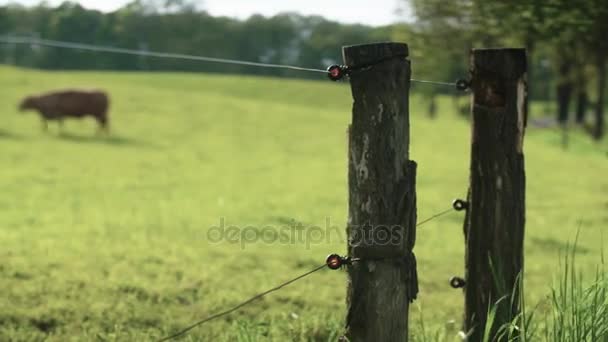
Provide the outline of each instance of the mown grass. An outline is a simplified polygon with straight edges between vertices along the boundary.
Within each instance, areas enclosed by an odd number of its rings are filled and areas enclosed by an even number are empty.
[[[345,84],[252,77],[167,73],[44,72],[0,67],[0,164],[0,341],[153,340],[323,263],[326,254],[345,251],[343,226],[346,219],[346,128],[350,118],[350,90]],[[525,290],[528,303],[540,303],[537,315],[551,314],[550,284],[558,269],[559,253],[582,221],[576,258],[579,272],[595,274],[608,221],[608,164],[606,143],[598,145],[577,132],[568,151],[561,150],[559,133],[530,127],[526,135],[527,203]],[[184,340],[245,341],[269,340],[324,341],[339,337],[345,310],[345,273],[323,270],[230,316],[193,330]],[[470,135],[467,121],[456,116],[451,98],[441,99],[438,120],[425,118],[422,103],[413,94],[411,158],[418,162],[418,216],[422,219],[449,207],[452,199],[466,195]],[[446,283],[450,276],[463,274],[464,249],[461,213],[453,213],[421,226],[416,245],[420,283],[419,299],[428,329],[460,326],[463,297]],[[56,88],[81,86],[106,88],[112,96],[111,137],[97,137],[93,120],[68,121],[62,134],[52,125],[50,134],[42,134],[37,114],[19,114],[15,106],[23,95]],[[223,219],[226,225],[292,227],[331,224],[333,235],[320,241],[288,243],[210,243],[206,232]]]

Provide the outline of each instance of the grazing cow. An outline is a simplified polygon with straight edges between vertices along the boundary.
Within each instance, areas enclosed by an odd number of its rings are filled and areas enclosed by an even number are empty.
[[[44,131],[48,130],[48,120],[58,120],[60,125],[63,125],[63,119],[67,117],[80,118],[87,116],[91,116],[95,118],[99,125],[99,130],[108,133],[108,111],[109,101],[106,92],[95,90],[90,91],[76,90],[64,90],[62,91],[52,92],[28,97],[24,98],[19,107],[20,111],[31,110],[37,110],[42,118]]]

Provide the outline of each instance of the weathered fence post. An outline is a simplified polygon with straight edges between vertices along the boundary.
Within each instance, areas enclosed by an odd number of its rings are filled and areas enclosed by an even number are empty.
[[[469,341],[482,341],[489,308],[497,303],[494,321],[490,331],[493,342],[499,327],[512,320],[519,310],[519,292],[518,281],[523,271],[523,249],[525,214],[525,182],[523,140],[527,117],[526,108],[527,97],[526,88],[526,49],[473,49],[471,54],[472,116],[472,140],[470,174],[469,203],[464,225],[466,244],[465,331],[470,334]]]
[[[412,250],[415,239],[416,205],[415,181],[416,163],[409,160],[409,101],[410,67],[407,44],[397,43],[379,43],[344,47],[343,54],[345,65],[349,68],[352,94],[354,100],[352,122],[349,128],[349,213],[347,230],[349,238],[348,250],[351,257],[360,260],[353,263],[348,272],[349,278],[347,303],[346,336],[351,342],[368,341],[408,341],[408,305],[416,296],[418,290],[415,259]]]

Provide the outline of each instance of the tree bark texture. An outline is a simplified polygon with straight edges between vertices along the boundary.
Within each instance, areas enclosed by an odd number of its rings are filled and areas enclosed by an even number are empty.
[[[470,333],[469,341],[482,341],[489,308],[495,304],[496,314],[490,335],[496,337],[498,327],[507,322],[518,312],[518,279],[523,270],[523,247],[525,216],[525,184],[523,140],[527,118],[526,49],[473,49],[471,55],[471,78],[473,94],[472,105],[472,130],[469,201],[464,225],[466,244],[465,324],[465,332]]]

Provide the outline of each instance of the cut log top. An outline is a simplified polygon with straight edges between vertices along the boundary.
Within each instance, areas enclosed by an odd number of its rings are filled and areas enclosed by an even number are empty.
[[[384,43],[364,44],[358,45],[354,45],[343,47],[343,57],[344,61],[347,66],[355,66],[372,64],[392,58],[401,57],[406,58],[409,54],[408,45],[403,43],[386,42]]]

